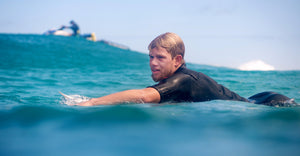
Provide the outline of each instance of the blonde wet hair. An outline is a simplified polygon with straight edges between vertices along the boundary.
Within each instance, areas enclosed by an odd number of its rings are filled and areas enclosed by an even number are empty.
[[[161,47],[166,49],[166,51],[170,53],[172,57],[173,58],[178,55],[181,55],[183,59],[182,58],[183,62],[182,60],[183,64],[184,62],[185,47],[184,44],[182,40],[177,34],[169,32],[162,34],[157,37],[149,44],[148,49],[150,51],[152,49]]]

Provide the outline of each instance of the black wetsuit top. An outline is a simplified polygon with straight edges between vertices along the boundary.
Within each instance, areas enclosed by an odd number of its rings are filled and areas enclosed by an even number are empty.
[[[221,99],[222,100],[228,100],[243,101],[248,102],[248,100],[231,91],[225,87],[219,84],[211,78],[203,73],[194,71],[186,68],[184,63],[172,76],[163,80],[157,84],[149,87],[155,88],[159,93],[161,98],[160,103],[169,101],[172,102],[198,102]]]
[[[219,84],[211,78],[203,73],[194,71],[186,68],[184,63],[172,76],[161,81],[157,85],[150,86],[158,91],[160,95],[160,103],[165,102],[200,102],[214,100],[231,100],[249,102],[257,104],[262,104],[272,106],[285,106],[298,105],[294,100],[287,97],[281,94],[273,92],[263,92],[252,96],[247,99],[242,97],[223,86]]]

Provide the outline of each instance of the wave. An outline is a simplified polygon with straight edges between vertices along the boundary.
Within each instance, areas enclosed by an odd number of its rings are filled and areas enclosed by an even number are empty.
[[[261,60],[253,60],[248,62],[247,62],[239,66],[238,69],[246,71],[268,71],[275,70],[275,68],[273,66],[266,63]]]
[[[84,68],[88,69],[95,68],[109,69],[113,68],[118,69],[120,64],[128,65],[128,62],[132,63],[136,63],[140,61],[141,57],[146,60],[146,55],[133,51],[118,48],[102,42],[93,42],[81,38],[71,37],[55,36],[33,35],[22,35],[0,34],[0,67],[8,69],[18,68],[34,68],[57,69],[63,68],[68,69]]]
[[[17,106],[9,110],[0,110],[0,127],[15,126],[21,126],[30,127],[45,123],[56,123],[58,127],[89,127],[116,124],[154,124],[187,125],[195,127],[208,126],[219,126],[226,129],[230,125],[236,127],[240,126],[246,122],[257,123],[262,124],[266,121],[272,121],[285,122],[288,124],[299,124],[300,116],[300,108],[289,108],[281,109],[256,105],[240,102],[234,102],[234,103],[226,101],[222,102],[218,101],[212,101],[210,102],[196,103],[166,104],[162,105],[152,104],[146,104],[142,105],[136,104],[129,104],[110,106],[80,107],[75,106],[53,105],[23,105]],[[224,115],[230,117],[226,120],[217,122],[218,119],[223,118]],[[239,118],[232,117],[237,115]]]
[[[110,106],[98,106],[86,108],[86,107],[69,106],[65,106],[57,104],[52,106],[46,105],[23,105],[17,106],[9,110],[0,110],[0,128],[12,126],[22,126],[27,127],[36,126],[45,123],[49,124],[50,123],[55,122],[58,127],[66,128],[77,127],[83,127],[100,126],[114,124],[119,124],[152,123],[156,123],[156,121],[163,122],[168,122],[172,123],[177,120],[175,119],[167,113],[164,114],[164,112],[150,109],[147,107],[155,107],[155,105],[147,104],[143,105],[129,104]]]

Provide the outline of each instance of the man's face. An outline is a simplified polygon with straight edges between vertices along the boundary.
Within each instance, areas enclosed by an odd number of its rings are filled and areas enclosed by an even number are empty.
[[[158,48],[154,48],[150,50],[149,54],[150,60],[150,66],[152,74],[152,79],[156,82],[160,81],[166,78],[171,76],[176,70],[175,61],[176,63],[175,59],[172,59],[171,54],[166,51],[166,49],[159,47]]]

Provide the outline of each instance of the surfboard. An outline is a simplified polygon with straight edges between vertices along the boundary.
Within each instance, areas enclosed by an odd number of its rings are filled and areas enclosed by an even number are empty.
[[[77,95],[68,95],[63,93],[59,91],[59,92],[63,97],[62,103],[64,104],[71,105],[75,105],[79,103],[89,101],[91,98],[85,96]]]

